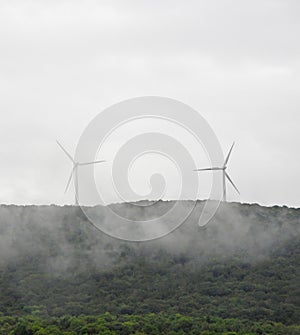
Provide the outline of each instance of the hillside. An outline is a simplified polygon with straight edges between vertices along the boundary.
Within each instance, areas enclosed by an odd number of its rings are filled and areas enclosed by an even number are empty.
[[[17,323],[21,334],[36,334],[26,326],[20,327],[20,319],[27,326],[35,322],[41,326],[43,322],[48,326],[54,324],[60,329],[59,322],[64,318],[74,318],[85,327],[90,323],[100,322],[96,317],[120,329],[106,329],[117,334],[151,334],[155,331],[142,328],[126,328],[123,323],[139,320],[140,326],[146,318],[152,325],[161,318],[169,324],[180,318],[191,318],[185,320],[187,324],[197,325],[198,332],[191,325],[174,330],[170,324],[168,334],[200,334],[200,325],[210,324],[212,328],[201,328],[202,334],[222,334],[214,328],[218,324],[227,324],[224,331],[235,331],[240,334],[266,333],[263,327],[268,324],[269,333],[286,334],[299,334],[300,314],[299,282],[300,246],[300,210],[283,207],[269,207],[233,203],[223,205],[205,229],[200,229],[196,223],[197,212],[175,231],[164,238],[145,243],[133,243],[116,240],[102,233],[89,224],[80,208],[69,206],[0,206],[0,306],[2,334],[18,334]],[[155,206],[138,210],[131,204],[114,205],[133,213],[136,216],[152,217]],[[58,334],[103,334],[100,330],[81,332],[66,326]],[[167,209],[171,202],[159,202],[159,210]],[[150,320],[152,315],[156,315],[155,322]],[[182,206],[188,206],[188,202],[182,201]],[[114,318],[110,323],[105,319]],[[203,203],[196,204],[200,209]]]

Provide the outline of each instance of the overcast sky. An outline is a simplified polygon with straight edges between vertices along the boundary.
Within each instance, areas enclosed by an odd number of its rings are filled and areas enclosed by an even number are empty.
[[[245,202],[257,202],[264,205],[283,204],[300,207],[300,154],[300,2],[291,0],[143,1],[9,1],[1,0],[0,5],[0,140],[0,203],[30,204],[69,203],[73,201],[73,188],[62,194],[72,165],[54,143],[57,138],[73,153],[81,133],[93,117],[102,110],[122,100],[145,95],[166,96],[186,103],[201,113],[213,128],[225,153],[234,139],[236,143],[229,165],[228,170],[241,192],[240,197],[228,186],[230,200]],[[148,174],[153,172],[153,165],[143,176],[136,165],[131,181],[142,193]],[[103,188],[109,177],[109,167],[101,175]],[[206,161],[196,158],[197,163],[205,165]],[[164,171],[168,168],[162,162],[161,166]]]

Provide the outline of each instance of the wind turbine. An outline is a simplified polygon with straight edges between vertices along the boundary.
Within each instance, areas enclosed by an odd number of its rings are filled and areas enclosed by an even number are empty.
[[[59,142],[59,141],[56,140],[56,141],[59,146],[71,161],[73,165],[73,167],[70,175],[65,189],[65,193],[66,193],[68,189],[71,182],[72,178],[74,179],[75,195],[75,205],[78,205],[79,203],[79,195],[78,176],[78,168],[79,166],[83,166],[100,163],[105,162],[105,160],[101,160],[89,162],[79,163],[81,162],[76,162],[75,160]]]
[[[222,171],[223,183],[223,201],[226,202],[226,178],[227,178],[239,195],[240,193],[238,189],[235,185],[230,177],[226,171],[227,167],[227,164],[233,148],[234,144],[234,141],[229,151],[224,163],[222,167],[215,167],[199,169],[193,170],[196,171],[216,171],[220,170]]]

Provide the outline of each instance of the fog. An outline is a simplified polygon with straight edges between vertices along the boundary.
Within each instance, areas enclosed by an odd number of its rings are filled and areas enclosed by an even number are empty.
[[[128,262],[142,256],[149,262],[153,262],[163,254],[171,257],[183,255],[186,259],[183,264],[197,267],[215,257],[229,259],[235,255],[247,261],[255,262],[268,257],[286,242],[298,237],[300,233],[299,218],[300,210],[276,206],[271,208],[252,205],[233,203],[222,203],[212,220],[204,228],[197,225],[199,215],[203,209],[204,202],[198,201],[190,216],[181,226],[166,236],[152,241],[141,243],[121,241],[106,235],[90,223],[80,208],[71,206],[11,206],[1,205],[0,210],[0,265],[5,266],[17,266],[18,262],[31,264],[32,267],[56,275],[69,275],[74,272],[78,273],[84,272],[88,267],[104,271],[118,265],[122,260]],[[115,205],[115,210],[130,215],[133,220],[150,219],[155,215],[161,215],[172,207],[174,203],[161,201],[150,206],[142,207],[135,204],[121,204]],[[96,209],[105,218],[108,208],[100,207]],[[182,201],[179,205],[183,207],[191,206],[192,202]]]

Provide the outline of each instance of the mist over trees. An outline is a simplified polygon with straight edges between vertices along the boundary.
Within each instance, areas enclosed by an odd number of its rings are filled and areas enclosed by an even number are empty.
[[[275,206],[271,208],[237,203],[222,204],[212,221],[204,228],[197,226],[197,219],[204,203],[199,201],[189,218],[177,229],[163,238],[143,243],[124,242],[110,237],[98,230],[90,224],[80,208],[72,206],[0,206],[0,330],[6,324],[4,334],[39,334],[28,330],[34,322],[46,328],[56,322],[57,334],[102,334],[99,329],[92,332],[77,332],[71,327],[59,327],[63,317],[76,318],[83,328],[89,326],[89,320],[80,315],[95,316],[93,323],[112,317],[114,321],[107,324],[107,334],[155,334],[155,331],[141,327],[127,327],[123,322],[144,323],[153,315],[170,325],[166,334],[200,334],[200,328],[208,334],[222,334],[214,328],[218,322],[224,333],[230,330],[225,324],[240,324],[231,330],[239,334],[267,334],[264,328],[268,322],[270,334],[295,334],[299,331],[300,309],[299,302],[300,210]],[[153,206],[143,207],[132,204],[117,204],[114,209],[136,218],[150,218],[169,209],[173,202],[160,202]],[[179,317],[186,318],[186,327],[174,329]],[[23,323],[28,332],[15,332],[17,323]],[[100,206],[97,210],[104,217],[107,209]],[[183,200],[179,206],[191,206],[190,202]],[[198,327],[188,326],[189,322]],[[263,332],[256,332],[256,328]]]
[[[204,261],[216,255],[224,257],[230,257],[235,253],[242,257],[251,261],[266,257],[283,243],[300,235],[299,219],[300,210],[284,207],[275,206],[271,208],[238,203],[222,204],[213,218],[204,228],[197,225],[198,219],[203,207],[203,202],[198,201],[195,208],[185,222],[177,229],[163,238],[143,243],[126,242],[115,239],[103,233],[92,226],[85,215],[79,207],[71,206],[24,206],[4,205],[0,206],[0,241],[1,265],[14,262],[21,258],[28,258],[36,256],[43,260],[43,266],[50,269],[52,274],[62,272],[74,263],[79,262],[85,256],[101,270],[113,264],[126,249],[129,256],[144,255],[149,262],[162,252],[176,255],[182,253],[189,257],[189,262]],[[156,216],[162,216],[173,205],[172,201],[161,201],[152,206],[138,206],[134,204],[121,204],[113,205],[114,209],[132,219],[148,220]],[[105,219],[108,208],[99,206],[97,210],[99,217]],[[183,207],[192,206],[193,202],[183,201],[179,204]]]

